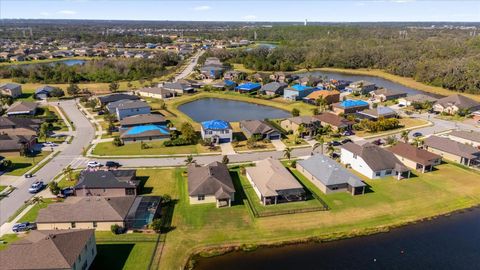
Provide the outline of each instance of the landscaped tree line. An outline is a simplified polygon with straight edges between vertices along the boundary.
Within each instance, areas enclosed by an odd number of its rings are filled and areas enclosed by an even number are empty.
[[[480,40],[480,36],[471,36],[468,30],[453,29],[449,30],[443,29],[432,30],[391,27],[325,26],[281,26],[268,29],[256,29],[258,40],[269,40],[279,42],[279,46],[275,49],[260,48],[248,49],[222,50],[218,49],[210,50],[204,57],[215,56],[224,61],[243,64],[247,68],[259,71],[291,71],[302,68],[308,69],[312,68],[329,67],[354,69],[363,68],[381,69],[393,74],[413,78],[418,81],[437,86],[461,92],[474,93],[480,93]],[[404,30],[408,34],[399,34]]]
[[[180,61],[179,55],[172,53],[160,53],[155,58],[149,59],[99,59],[88,61],[81,65],[68,66],[60,63],[54,64],[19,65],[6,68],[0,69],[0,78],[8,78],[21,83],[67,83],[90,82],[115,82],[121,80],[135,80],[152,78],[161,76],[167,73],[166,66],[176,66]]]

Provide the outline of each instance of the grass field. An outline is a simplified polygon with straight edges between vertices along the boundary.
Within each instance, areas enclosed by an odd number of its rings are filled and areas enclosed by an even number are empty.
[[[0,251],[8,247],[9,244],[19,239],[18,235],[13,233],[11,234],[6,234],[0,237]]]
[[[367,131],[355,131],[355,135],[359,137],[377,136],[381,136],[390,134],[394,134],[399,133],[404,130],[411,130],[422,126],[427,125],[431,122],[421,119],[417,118],[401,118],[400,120],[399,118],[400,126],[402,127],[393,130],[389,130],[385,131],[372,133]]]
[[[436,171],[416,176],[408,180],[398,181],[391,177],[379,180],[365,180],[369,186],[367,194],[354,197],[346,193],[323,194],[294,169],[292,171],[302,183],[308,184],[307,188],[320,195],[321,199],[329,206],[330,210],[297,214],[268,217],[253,219],[244,204],[235,204],[230,208],[216,209],[213,204],[201,205],[189,205],[186,199],[187,189],[186,181],[179,168],[175,172],[175,181],[162,179],[164,185],[177,184],[176,187],[163,188],[171,191],[172,197],[180,199],[176,205],[172,224],[175,229],[169,232],[161,261],[160,269],[179,269],[183,267],[191,253],[223,245],[253,245],[270,244],[302,240],[311,238],[328,239],[358,235],[381,231],[391,226],[396,226],[437,215],[480,204],[480,173],[450,164],[441,164]]]
[[[7,157],[5,158],[12,161],[12,167],[9,172],[6,173],[7,175],[20,176],[24,174],[41,161],[48,156],[51,152],[49,151],[43,151],[39,153],[34,157],[17,156],[13,156]]]
[[[36,204],[22,217],[18,220],[19,223],[24,222],[32,222],[36,221],[38,214],[40,209],[46,208],[49,204],[54,203],[59,201],[55,198],[46,198],[41,202]]]
[[[97,144],[95,148],[92,153],[95,155],[104,156],[112,156],[135,155],[139,155],[140,152],[142,156],[143,155],[162,155],[185,154],[192,154],[207,153],[211,152],[209,149],[199,144],[195,145],[175,146],[169,147],[165,147],[162,140],[158,141],[152,141],[147,143],[150,148],[146,149],[141,149],[141,142],[132,143],[128,143],[120,147],[114,146],[112,142],[105,142]]]

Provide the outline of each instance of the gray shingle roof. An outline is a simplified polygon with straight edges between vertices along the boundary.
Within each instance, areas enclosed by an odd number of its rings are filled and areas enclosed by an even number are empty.
[[[480,157],[480,150],[472,146],[455,141],[447,138],[435,136],[431,136],[426,138],[424,142],[425,146],[440,150],[449,153],[470,159],[472,159]]]
[[[245,129],[251,134],[268,134],[276,131],[279,132],[277,130],[264,121],[258,120],[242,120],[244,121],[240,121],[240,123],[241,127]]]
[[[460,130],[462,131],[453,131],[448,135],[455,137],[461,138],[463,139],[472,141],[480,143],[480,132],[470,131]]]
[[[305,160],[298,161],[298,164],[302,166],[303,168],[320,181],[326,186],[343,184],[347,183],[353,187],[361,187],[367,185],[356,176],[343,167],[335,161],[321,154],[317,154],[312,156]]]
[[[38,107],[37,103],[33,102],[22,101],[18,101],[14,103],[7,109],[7,114],[10,113],[29,112],[36,110],[37,106]]]
[[[127,117],[122,119],[119,123],[123,126],[138,125],[153,124],[162,123],[166,121],[166,119],[163,115],[157,114],[139,114],[141,115],[136,115]]]
[[[137,182],[133,180],[135,180],[136,170],[119,170],[105,171],[101,170],[97,171],[91,171],[85,170],[81,172],[80,177],[78,182],[75,186],[75,189],[90,188],[135,188]]]
[[[139,100],[128,100],[130,101],[126,101],[119,104],[118,105],[116,108],[120,110],[125,109],[134,109],[141,108],[150,107],[146,102]]]
[[[235,192],[235,189],[230,175],[227,167],[225,164],[218,162],[214,162],[205,166],[200,166],[193,164],[188,167],[188,191],[190,196],[205,195],[214,195],[226,193],[231,194]]]
[[[108,104],[108,103],[117,101],[122,100],[136,100],[140,99],[139,97],[134,95],[121,93],[117,93],[119,94],[112,94],[98,97],[98,98],[102,104]]]
[[[405,166],[394,154],[378,146],[368,143],[363,145],[359,145],[354,143],[347,143],[342,146],[345,150],[353,153],[362,158],[373,171],[390,170],[394,170],[403,172],[411,170]]]
[[[270,82],[272,83],[268,83],[262,86],[261,91],[275,92],[283,88],[285,88],[289,85],[287,83],[275,82]]]
[[[455,106],[461,109],[468,109],[475,108],[480,106],[480,103],[474,100],[458,94],[454,94],[437,100],[436,104],[442,105],[444,107]]]
[[[27,236],[22,239],[10,244],[8,248],[0,252],[0,269],[71,269],[88,242],[94,234],[94,229],[90,230],[33,230]]]

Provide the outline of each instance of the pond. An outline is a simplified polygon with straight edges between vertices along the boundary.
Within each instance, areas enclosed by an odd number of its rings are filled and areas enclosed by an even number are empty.
[[[232,270],[257,269],[267,270],[290,269],[398,269],[478,269],[480,262],[480,209],[476,208],[465,212],[452,215],[395,229],[388,233],[384,233],[368,236],[330,242],[293,245],[275,248],[262,248],[252,252],[234,252],[222,256],[198,260],[195,270],[214,269],[228,269]]]
[[[48,61],[46,60],[43,62],[28,64],[14,64],[10,66],[15,67],[23,67],[25,68],[33,66],[42,65],[46,65],[53,66],[57,64],[64,64],[68,66],[82,65],[86,63],[87,61],[88,60],[74,59],[63,59],[65,60],[52,61]]]
[[[375,84],[379,87],[383,87],[389,89],[402,91],[407,93],[408,95],[423,94],[429,95],[435,97],[443,97],[441,96],[408,87],[376,76],[358,75],[343,73],[332,72],[320,71],[312,71],[314,72],[309,72],[297,74],[301,77],[306,76],[326,76],[330,79],[342,80],[353,81],[365,80]]]
[[[260,105],[246,102],[215,98],[203,98],[179,106],[178,109],[193,119],[194,121],[199,122],[216,119],[232,122],[237,122],[243,120],[262,120],[266,118],[271,119],[286,118],[291,116],[290,112],[268,106]]]

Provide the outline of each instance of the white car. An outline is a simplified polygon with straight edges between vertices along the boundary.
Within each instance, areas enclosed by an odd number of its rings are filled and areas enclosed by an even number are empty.
[[[91,168],[100,167],[103,165],[96,161],[89,161],[87,164],[87,166]]]
[[[51,147],[55,147],[59,145],[58,144],[51,142],[47,142],[43,143],[43,146]]]

